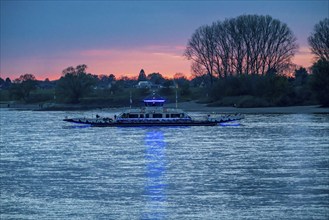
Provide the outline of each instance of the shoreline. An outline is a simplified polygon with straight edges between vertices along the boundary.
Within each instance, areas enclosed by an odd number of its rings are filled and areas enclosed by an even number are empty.
[[[329,108],[321,107],[319,105],[305,106],[297,106],[275,107],[263,107],[247,108],[225,107],[209,107],[205,104],[201,104],[193,102],[182,102],[178,104],[178,108],[188,112],[198,112],[221,113],[225,113],[230,114],[234,113],[249,114],[329,114]],[[0,103],[0,108],[3,109],[19,110],[42,111],[79,111],[102,110],[102,111],[107,110],[112,112],[115,111],[120,111],[128,107],[115,107],[93,106],[72,105],[64,104],[31,104],[9,103]],[[176,108],[176,103],[170,103],[165,106],[171,108]]]
[[[230,114],[234,113],[249,114],[329,114],[329,108],[320,107],[320,105],[302,106],[297,106],[275,107],[262,107],[248,108],[226,107],[209,107],[204,104],[192,103],[194,104],[188,103],[181,103],[182,105],[178,104],[178,108],[180,108],[189,111],[211,112],[226,113]]]

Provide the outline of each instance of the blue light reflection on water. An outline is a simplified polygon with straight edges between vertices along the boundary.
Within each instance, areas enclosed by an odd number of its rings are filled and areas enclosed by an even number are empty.
[[[92,126],[90,125],[83,125],[79,124],[81,125],[71,125],[63,126],[64,129],[82,129],[89,128]]]
[[[220,126],[225,127],[234,127],[241,126],[241,124],[239,123],[219,123]]]
[[[164,141],[163,131],[155,129],[146,133],[145,138],[145,145],[146,149],[145,153],[146,163],[147,163],[146,176],[147,176],[145,189],[146,203],[146,209],[144,214],[143,212],[143,219],[166,219],[166,191],[166,181],[164,176],[166,171],[166,160],[165,151],[166,145]]]

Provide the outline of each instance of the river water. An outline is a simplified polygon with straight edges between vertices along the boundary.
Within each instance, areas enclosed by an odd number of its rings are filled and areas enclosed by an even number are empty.
[[[49,112],[17,111],[1,109],[1,156],[0,160],[1,214],[0,219],[329,219],[329,114],[289,114],[247,115],[240,125],[228,126],[202,127],[96,128],[72,125],[61,120],[66,116],[78,116],[82,114],[94,114],[94,112]]]

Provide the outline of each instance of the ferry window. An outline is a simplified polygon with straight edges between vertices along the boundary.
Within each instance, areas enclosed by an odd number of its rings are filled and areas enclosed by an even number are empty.
[[[180,116],[180,114],[172,114],[171,117],[174,118],[179,118]]]
[[[153,118],[162,118],[162,114],[153,114]]]
[[[149,114],[147,114],[146,113],[145,118],[149,118]]]
[[[166,114],[166,118],[170,118],[170,115],[168,114]]]
[[[138,114],[129,114],[129,118],[138,118]]]
[[[144,118],[144,114],[140,114],[140,118]]]

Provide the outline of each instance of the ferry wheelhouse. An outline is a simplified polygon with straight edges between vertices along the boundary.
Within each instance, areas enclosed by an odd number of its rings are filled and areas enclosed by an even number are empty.
[[[143,100],[144,106],[138,109],[128,109],[119,114],[116,120],[119,122],[132,121],[150,121],[148,122],[155,121],[190,121],[193,119],[186,113],[182,109],[172,108],[164,108],[165,99],[154,94],[148,97]]]

